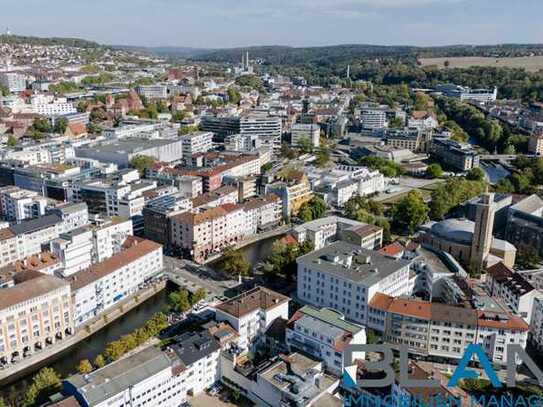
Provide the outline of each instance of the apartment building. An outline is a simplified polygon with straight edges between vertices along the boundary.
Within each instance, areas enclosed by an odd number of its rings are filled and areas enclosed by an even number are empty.
[[[346,319],[373,329],[378,329],[381,319],[374,315],[370,314],[368,305],[376,293],[384,293],[391,296],[408,295],[410,290],[409,277],[411,266],[411,261],[392,259],[376,252],[362,248],[356,245],[341,241],[337,241],[321,249],[297,258],[297,295],[300,300],[307,304],[317,307],[327,307],[342,313]]]
[[[527,323],[531,322],[534,309],[534,302],[536,298],[543,299],[543,293],[535,288],[522,274],[516,273],[509,267],[503,263],[499,262],[488,268],[486,274],[485,286],[489,294],[494,297],[500,298],[510,309],[515,314],[524,319]]]
[[[93,233],[89,227],[83,227],[66,233],[60,234],[59,238],[56,239],[51,242],[51,252],[60,260],[62,267],[60,272],[63,277],[68,277],[80,271],[87,269],[92,264],[93,240]]]
[[[133,224],[129,219],[120,217],[106,217],[104,218],[95,218],[92,225],[93,243],[92,257],[95,262],[101,262],[121,251],[127,238],[133,235]]]
[[[45,212],[48,202],[47,198],[39,195],[34,191],[25,190],[15,186],[6,186],[0,188],[0,214],[4,220],[18,222],[27,219],[36,218],[45,214]]]
[[[264,333],[276,318],[288,319],[288,306],[290,298],[278,293],[263,287],[255,287],[255,288],[245,292],[216,306],[215,307],[215,317],[218,322],[228,322],[239,335],[238,345],[242,350],[253,349],[257,342],[263,340]]]
[[[9,227],[5,227],[0,230],[0,268],[5,266],[14,262],[20,258],[19,251],[19,241],[17,237],[13,231]]]
[[[434,112],[424,111],[413,111],[408,119],[408,124],[406,125],[410,128],[416,128],[422,130],[433,129],[437,128],[439,124],[436,116]]]
[[[476,150],[466,143],[462,143],[446,138],[433,138],[431,145],[430,152],[445,163],[461,171],[468,171],[474,168],[479,167],[480,157]]]
[[[44,116],[52,116],[69,114],[78,112],[73,103],[69,102],[66,98],[62,98],[51,95],[38,94],[31,97],[31,105],[33,113],[35,113]]]
[[[77,401],[78,405],[86,407],[111,407],[132,406],[136,407],[158,405],[166,407],[178,407],[186,398],[186,391],[184,387],[182,371],[184,367],[181,361],[173,354],[165,352],[151,346],[129,356],[111,363],[86,375],[78,374],[66,378],[63,382],[62,394],[74,397]]]
[[[506,364],[507,358],[507,344],[517,344],[525,349],[529,326],[520,318],[495,307],[494,310],[480,309],[437,303],[432,303],[414,299],[404,298],[395,298],[380,293],[369,303],[372,309],[381,311],[385,316],[385,322],[382,328],[385,342],[397,346],[403,345],[408,347],[410,353],[445,361],[462,359],[467,344],[474,343],[480,344],[492,362],[502,365]]]
[[[283,179],[266,185],[265,190],[266,193],[273,193],[278,196],[281,197],[283,206],[283,216],[286,218],[297,215],[300,208],[303,204],[310,201],[313,197],[313,193],[307,176],[302,171],[292,171]]]
[[[80,325],[89,319],[98,315],[122,299],[134,294],[139,290],[141,285],[159,274],[163,267],[162,246],[156,243],[130,236],[125,242],[122,251],[101,262],[93,264],[90,268],[83,270],[72,275],[68,278],[72,286],[74,309],[74,320],[76,325]]]
[[[532,345],[533,343],[538,351],[543,351],[543,299],[539,298],[535,298],[533,305],[532,319],[530,324],[531,332],[530,338]]]
[[[282,212],[282,201],[276,194],[267,194],[263,196],[250,198],[241,205],[245,214],[245,230],[248,235],[253,235],[264,229],[279,225],[283,219]]]
[[[268,146],[277,152],[281,146],[282,126],[282,121],[280,117],[274,117],[264,113],[250,113],[240,118],[240,129],[239,133],[243,136],[254,135],[259,136],[263,146]]]
[[[356,221],[346,218],[334,216],[324,217],[313,221],[302,224],[293,228],[293,235],[298,242],[302,243],[306,241],[312,242],[315,250],[321,249],[330,243],[336,240],[344,240],[352,243],[359,242],[360,247],[370,250],[381,247],[383,232],[382,228]]]
[[[427,152],[430,146],[431,138],[431,132],[410,128],[403,129],[387,129],[384,134],[386,145],[399,149],[406,149],[415,152]]]
[[[0,83],[8,88],[11,93],[15,93],[22,92],[26,89],[26,78],[23,74],[15,72],[0,72]]]
[[[168,95],[168,91],[167,86],[163,85],[141,85],[136,87],[136,92],[140,97],[144,97],[148,99],[165,99]]]
[[[63,203],[47,209],[47,213],[56,215],[60,217],[61,221],[60,225],[58,225],[58,229],[59,233],[66,233],[72,230],[83,227],[88,224],[89,220],[87,204],[84,202],[74,203],[70,202],[68,203]]]
[[[320,309],[309,306],[304,306],[296,312],[287,324],[286,333],[286,343],[290,351],[298,351],[303,352],[322,362],[326,370],[340,377],[345,366],[343,352],[348,345],[366,344],[366,333],[364,327],[353,323],[347,322],[342,314],[333,310],[325,308]]]
[[[18,252],[20,259],[35,254],[40,253],[44,247],[48,247],[50,242],[59,236],[58,226],[61,224],[61,220],[59,216],[55,214],[50,214],[34,219],[25,220],[20,223],[12,225],[10,228],[13,233],[17,238]]]
[[[311,146],[315,147],[319,147],[320,143],[320,127],[316,124],[312,124],[294,123],[291,128],[291,145],[296,146],[300,146],[300,140],[305,140],[309,142]]]
[[[246,152],[251,152],[258,149],[262,146],[262,142],[260,136],[252,134],[245,135],[237,134],[233,134],[225,137],[225,149],[229,151]]]
[[[182,142],[182,155],[185,162],[190,164],[193,157],[199,154],[205,153],[211,150],[213,146],[212,144],[213,132],[197,132],[192,134],[181,135],[180,138]]]
[[[199,213],[187,212],[176,215],[172,217],[172,231],[171,242],[174,247],[187,253],[197,262],[203,262],[208,256],[219,252],[223,249],[236,243],[242,239],[246,234],[245,212],[241,206],[233,204],[225,204],[209,209],[202,209]]]
[[[363,128],[368,129],[381,129],[387,127],[388,124],[386,112],[385,108],[377,106],[372,106],[368,105],[361,108],[360,115],[360,121]]]
[[[172,231],[171,227],[172,221],[172,217],[181,213],[191,210],[193,207],[193,202],[180,192],[177,192],[152,199],[147,203],[143,210],[144,224],[144,234],[146,238],[162,244],[170,248]]]
[[[39,350],[44,349],[74,332],[70,284],[56,277],[33,271],[22,273],[15,277],[15,286],[0,289],[0,295],[2,299],[0,303],[0,365],[10,364],[30,355]]]

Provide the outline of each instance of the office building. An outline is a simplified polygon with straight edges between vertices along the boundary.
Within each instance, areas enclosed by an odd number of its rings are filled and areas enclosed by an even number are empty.
[[[474,168],[479,167],[480,157],[476,150],[466,143],[462,143],[446,138],[433,138],[430,149],[430,153],[438,158],[440,161],[461,171],[468,171]]]
[[[496,87],[493,89],[472,89],[468,87],[451,84],[441,84],[436,86],[436,91],[443,93],[443,95],[459,99],[463,101],[471,101],[481,103],[495,102],[497,98],[498,91]]]
[[[320,143],[320,127],[316,124],[305,124],[297,123],[292,125],[291,130],[291,144],[294,146],[300,146],[300,141],[304,140],[308,143],[313,147],[319,147]]]
[[[212,141],[213,133],[209,132],[198,132],[190,134],[182,135],[181,134],[180,138],[182,142],[182,155],[186,163],[190,164],[193,157],[199,154],[205,153],[212,149]]]
[[[259,136],[263,146],[271,147],[275,151],[279,150],[281,146],[282,126],[282,121],[280,117],[274,117],[261,113],[251,113],[240,117],[240,129],[239,133],[243,136],[248,136],[252,135]]]
[[[140,97],[144,97],[148,99],[163,99],[167,98],[168,94],[168,88],[164,85],[140,85],[136,87],[136,92]]]

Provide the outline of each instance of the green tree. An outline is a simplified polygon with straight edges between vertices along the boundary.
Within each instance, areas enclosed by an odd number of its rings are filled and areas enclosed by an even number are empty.
[[[297,265],[296,260],[297,258],[314,250],[314,246],[310,241],[306,241],[301,244],[285,244],[283,241],[279,240],[274,242],[271,252],[263,265],[263,271],[268,278],[274,278],[278,276],[284,277],[288,280],[293,280],[297,272]]]
[[[179,291],[173,292],[168,295],[168,301],[170,308],[177,312],[184,312],[188,311],[191,307],[190,294],[187,289],[180,289]]]
[[[9,147],[13,147],[17,145],[18,141],[17,138],[12,135],[9,135],[8,137],[7,144]]]
[[[445,183],[441,184],[432,192],[430,206],[430,217],[435,220],[443,219],[444,217],[451,209],[484,192],[486,188],[486,183],[479,181],[472,181],[457,177],[453,178],[449,178]]]
[[[87,374],[93,371],[93,367],[92,365],[88,359],[85,359],[81,360],[77,368],[78,372],[82,374]]]
[[[429,176],[432,178],[439,178],[443,176],[443,171],[440,165],[435,163],[428,165],[427,172],[428,176]]]
[[[399,117],[393,117],[389,122],[389,128],[403,128],[404,126],[404,121]]]
[[[325,201],[321,198],[315,195],[310,201],[305,203],[301,206],[299,212],[297,216],[305,222],[308,222],[315,219],[318,219],[324,216],[327,208]]]
[[[407,228],[407,230],[410,234],[414,233],[415,229],[427,220],[429,209],[425,203],[422,194],[416,190],[412,190],[394,206],[392,213],[393,217],[393,222],[397,225]]]
[[[24,406],[37,406],[47,401],[48,397],[60,390],[61,384],[61,378],[53,368],[45,367],[40,370],[33,378],[31,384],[27,390],[25,395]]]
[[[315,163],[318,167],[323,167],[327,165],[330,161],[330,150],[327,146],[323,146],[318,149],[318,150],[316,154],[316,158]]]
[[[536,249],[527,247],[529,248],[521,248],[517,254],[516,259],[516,266],[522,270],[539,268],[542,260],[538,253]]]
[[[141,176],[145,175],[145,171],[149,169],[153,166],[156,161],[153,157],[148,156],[144,155],[137,155],[136,157],[132,158],[130,162],[130,166],[138,170]]]
[[[8,96],[10,93],[10,91],[8,87],[2,84],[0,84],[0,96]]]
[[[477,167],[474,167],[467,173],[466,178],[467,180],[476,181],[484,181],[485,177],[485,174],[483,170]]]
[[[107,345],[104,353],[108,361],[111,362],[118,360],[121,356],[125,354],[127,350],[126,343],[121,340],[117,340],[112,342]]]
[[[96,356],[93,363],[96,368],[101,368],[105,366],[107,364],[103,355],[100,354]]]
[[[230,103],[237,105],[239,104],[241,100],[241,96],[238,90],[233,87],[229,87],[227,91],[228,99]]]
[[[301,151],[303,153],[309,153],[313,152],[313,145],[309,137],[301,137],[298,141],[297,146]]]
[[[202,300],[205,300],[207,296],[206,291],[202,288],[198,288],[195,292],[191,297],[191,302],[193,305],[197,303]]]
[[[249,276],[251,268],[250,264],[240,250],[236,250],[231,247],[227,247],[223,252],[223,255],[219,261],[217,267],[219,271],[227,275],[231,276],[235,276],[239,275],[244,276]]]
[[[2,397],[1,399],[0,397],[0,407],[8,407],[8,406]]]
[[[45,118],[40,117],[35,119],[31,127],[34,130],[41,133],[50,133],[54,130],[53,129],[49,121]]]
[[[56,119],[55,123],[54,130],[55,133],[64,134],[68,125],[68,122],[66,118],[61,117],[61,118]]]
[[[380,171],[385,177],[397,177],[401,175],[402,171],[399,165],[393,161],[381,157],[371,156],[366,156],[359,160],[360,165],[366,166],[371,169]]]

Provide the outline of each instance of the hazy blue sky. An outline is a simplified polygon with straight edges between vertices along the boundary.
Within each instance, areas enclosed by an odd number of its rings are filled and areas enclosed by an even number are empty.
[[[0,0],[0,24],[10,28],[13,33],[44,36],[74,36],[111,44],[144,45],[169,45],[199,47],[230,47],[252,45],[321,45],[345,43],[436,45],[465,43],[476,44],[512,42],[543,42],[543,0]]]

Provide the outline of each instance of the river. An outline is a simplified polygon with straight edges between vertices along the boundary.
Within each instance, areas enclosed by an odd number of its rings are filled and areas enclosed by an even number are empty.
[[[141,326],[155,313],[165,310],[168,293],[175,288],[168,283],[168,287],[125,315],[90,337],[71,348],[54,356],[45,365],[51,367],[64,378],[74,373],[79,362],[84,359],[92,360],[105,349],[106,345],[124,335],[132,332]],[[17,406],[21,403],[16,401],[17,397],[22,397],[37,369],[19,378],[14,382],[0,388],[0,396],[10,405]],[[253,243],[240,249],[250,263],[254,266],[269,256],[274,241],[282,237],[281,235]]]

